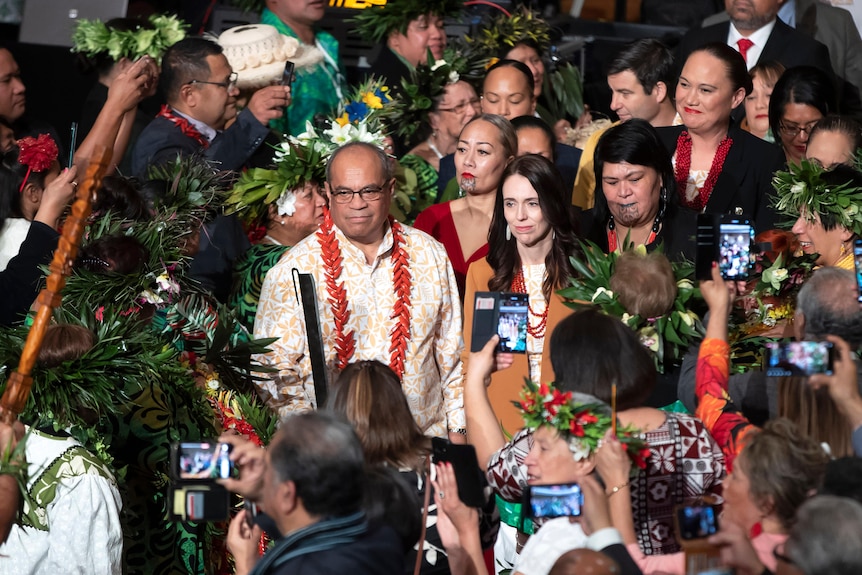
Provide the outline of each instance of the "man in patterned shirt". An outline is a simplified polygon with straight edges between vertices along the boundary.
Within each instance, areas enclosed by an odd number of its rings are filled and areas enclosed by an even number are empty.
[[[314,275],[328,380],[333,383],[338,372],[352,361],[378,360],[388,365],[398,374],[415,419],[427,435],[440,436],[463,442],[464,421],[460,355],[462,345],[460,305],[454,273],[443,246],[422,232],[387,218],[394,184],[391,163],[383,151],[366,143],[352,142],[337,149],[328,162],[326,187],[330,208],[319,231],[295,245],[265,277],[255,323],[256,338],[278,337],[270,353],[257,356],[257,360],[278,370],[274,376],[257,384],[264,399],[285,418],[290,412],[317,408],[303,315],[293,287],[292,269]]]

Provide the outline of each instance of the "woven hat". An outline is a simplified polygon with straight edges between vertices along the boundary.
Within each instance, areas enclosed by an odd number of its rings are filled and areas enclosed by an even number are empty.
[[[280,34],[274,26],[262,24],[240,26],[228,29],[218,37],[218,43],[222,48],[233,70],[238,75],[237,84],[239,89],[254,89],[269,85],[281,79],[285,63],[300,55],[300,45],[296,39]]]

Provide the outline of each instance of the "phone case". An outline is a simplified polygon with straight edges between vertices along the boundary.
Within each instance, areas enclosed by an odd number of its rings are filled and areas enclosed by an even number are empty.
[[[472,445],[466,445],[454,444],[444,438],[432,438],[432,459],[433,463],[447,462],[452,464],[455,474],[460,499],[466,505],[472,507],[483,507],[485,503],[484,487],[475,449]]]

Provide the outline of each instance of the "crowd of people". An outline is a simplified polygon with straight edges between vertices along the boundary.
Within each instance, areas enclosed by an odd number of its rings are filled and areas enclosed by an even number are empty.
[[[862,397],[860,393],[862,206],[862,42],[849,13],[823,3],[737,0],[672,46],[650,37],[625,44],[606,67],[613,123],[559,91],[577,70],[549,58],[553,29],[525,7],[492,17],[476,37],[448,39],[444,25],[464,8],[459,0],[399,0],[361,10],[354,27],[380,50],[367,78],[349,86],[336,39],[319,27],[324,4],[301,0],[261,1],[259,23],[194,37],[175,16],[80,22],[72,39],[81,64],[99,74],[80,116],[80,143],[67,153],[54,128],[27,113],[25,87],[12,51],[0,47],[0,282],[0,391],[8,388],[36,309],[54,306],[24,411],[0,427],[0,573],[343,573],[688,574],[726,567],[744,575],[862,573]],[[38,294],[62,230],[81,215],[69,209],[90,162],[104,149],[110,150],[80,245],[63,270],[69,275],[61,302]],[[770,376],[764,344],[788,340],[825,343],[812,375]],[[711,272],[696,283],[692,261],[704,258],[702,227],[725,216],[756,231],[724,235],[728,260],[697,262]],[[218,462],[218,474],[172,469],[177,441],[219,445],[177,465]],[[498,310],[488,292],[516,295],[526,308]],[[530,506],[541,485],[548,500]]]

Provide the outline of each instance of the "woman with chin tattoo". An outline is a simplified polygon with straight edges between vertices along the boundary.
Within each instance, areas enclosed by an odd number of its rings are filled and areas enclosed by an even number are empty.
[[[623,244],[644,245],[650,252],[660,245],[670,260],[685,258],[693,261],[695,253],[696,213],[678,205],[673,169],[669,155],[663,146],[655,129],[645,120],[633,119],[611,128],[603,135],[596,148],[594,164],[598,191],[594,208],[582,214],[581,228],[586,238],[601,247],[606,253],[623,251]]]

